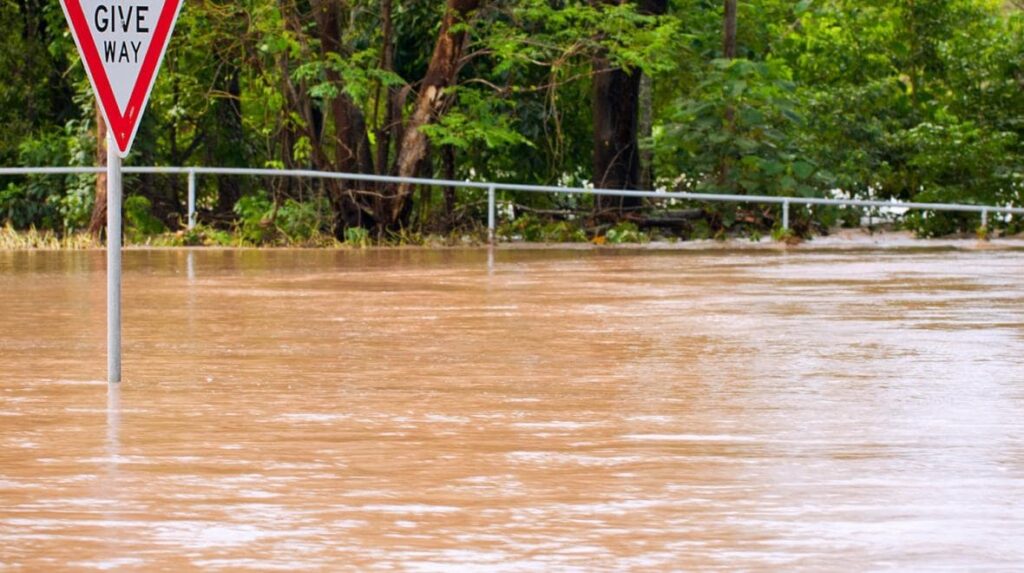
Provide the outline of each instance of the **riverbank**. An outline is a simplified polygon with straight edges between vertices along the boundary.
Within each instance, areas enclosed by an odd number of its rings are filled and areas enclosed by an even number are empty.
[[[631,250],[678,250],[683,251],[744,250],[943,249],[970,250],[1024,250],[1024,234],[983,240],[967,235],[938,238],[920,238],[908,231],[893,230],[837,229],[827,234],[803,240],[776,240],[770,237],[687,240],[640,240],[633,242],[610,243],[606,241],[577,242],[502,240],[497,243],[497,248],[524,250],[539,249],[601,250],[608,249]],[[250,244],[225,233],[219,240],[198,242],[182,240],[181,234],[151,236],[138,241],[125,237],[125,249],[174,249],[185,248],[208,249],[361,249],[478,248],[488,246],[484,236],[466,235],[457,237],[425,236],[410,240],[377,244],[365,237],[357,241],[341,242],[331,237],[323,237],[313,240],[286,244],[264,245]],[[9,228],[0,228],[0,251],[104,250],[106,245],[86,233],[61,237],[49,231],[15,231]]]

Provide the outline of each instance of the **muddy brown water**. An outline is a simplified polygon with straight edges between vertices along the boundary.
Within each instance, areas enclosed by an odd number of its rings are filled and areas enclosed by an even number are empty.
[[[727,252],[497,251],[490,266],[486,251],[128,251],[124,259],[124,385],[109,392],[105,379],[104,253],[0,253],[0,569],[355,569],[451,570],[1016,569],[1024,568],[1024,251]]]

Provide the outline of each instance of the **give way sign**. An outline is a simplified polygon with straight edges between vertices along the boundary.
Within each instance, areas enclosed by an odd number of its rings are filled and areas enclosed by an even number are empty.
[[[61,4],[69,24],[84,65],[120,157],[125,157],[129,152],[182,4],[182,0],[61,0]]]

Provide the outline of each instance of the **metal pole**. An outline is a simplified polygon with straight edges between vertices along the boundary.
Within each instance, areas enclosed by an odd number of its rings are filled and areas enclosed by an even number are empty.
[[[195,227],[196,219],[196,210],[195,206],[196,194],[196,173],[194,169],[190,169],[188,172],[188,220],[187,227],[190,231]]]
[[[495,241],[495,219],[496,203],[495,188],[492,184],[488,189],[488,242],[493,245]]]
[[[115,384],[121,382],[121,214],[122,196],[121,159],[118,155],[112,132],[109,132],[107,146],[107,325],[108,383]]]
[[[782,230],[788,230],[790,226],[790,203],[787,201],[784,201],[782,209],[783,209]]]
[[[983,210],[981,216],[981,225],[983,229],[987,229],[988,225],[988,210]]]

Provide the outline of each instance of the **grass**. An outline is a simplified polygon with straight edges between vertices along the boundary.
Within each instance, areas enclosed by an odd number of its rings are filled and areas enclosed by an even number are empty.
[[[124,245],[130,247],[215,247],[238,248],[305,248],[342,249],[349,248],[423,246],[434,247],[477,246],[486,244],[486,232],[457,232],[450,235],[428,234],[406,230],[377,237],[363,229],[350,229],[343,243],[331,235],[317,232],[305,237],[292,237],[280,232],[267,233],[260,241],[254,241],[238,230],[230,231],[199,225],[193,229],[147,235],[128,229],[123,237]],[[9,225],[0,227],[0,251],[37,250],[72,250],[103,249],[106,241],[94,239],[89,233],[79,232],[67,235],[60,235],[52,231],[41,231],[34,229],[18,230]]]
[[[124,245],[130,247],[305,248],[312,249],[358,249],[372,247],[452,247],[481,246],[487,244],[487,231],[481,227],[461,229],[448,234],[428,233],[406,229],[378,235],[363,229],[349,229],[343,242],[331,235],[319,232],[303,237],[293,237],[277,230],[263,234],[255,241],[239,227],[228,231],[198,224],[194,229],[171,231],[147,236],[129,228],[124,235]],[[531,220],[528,224],[502,225],[498,230],[497,236],[501,242],[557,244],[579,242],[587,242],[597,245],[643,244],[653,241],[684,242],[688,237],[641,232],[634,224],[624,223],[608,228],[588,231],[564,222],[554,224]],[[17,230],[8,224],[0,227],[0,251],[103,249],[106,243],[84,232],[62,235],[49,230]],[[774,228],[770,234],[773,241],[790,245],[800,244],[804,239],[791,229]],[[749,235],[720,232],[713,237],[690,235],[689,239],[711,238],[723,240],[746,238],[757,243],[761,238],[759,231]],[[991,229],[979,228],[976,233],[979,240],[986,241],[994,237]]]
[[[52,231],[39,231],[34,228],[23,231],[16,230],[8,224],[0,229],[0,250],[78,250],[102,247],[102,244],[86,233],[77,233],[65,236],[58,235]]]

